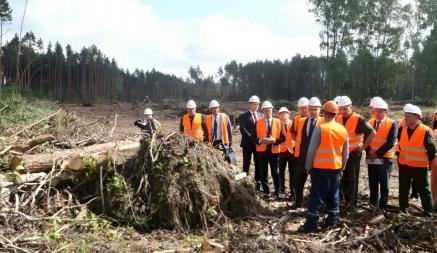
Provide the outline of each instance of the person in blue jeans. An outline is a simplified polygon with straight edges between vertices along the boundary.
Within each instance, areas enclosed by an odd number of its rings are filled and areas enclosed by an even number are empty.
[[[349,149],[348,134],[346,128],[335,121],[336,116],[339,112],[337,104],[333,101],[329,101],[324,104],[324,117],[325,121],[314,129],[308,149],[305,168],[311,177],[311,187],[307,213],[305,223],[297,230],[300,232],[316,232],[320,230],[318,223],[321,209],[325,207],[328,213],[328,218],[324,221],[324,226],[335,228],[339,220],[339,192],[341,175],[349,155]]]

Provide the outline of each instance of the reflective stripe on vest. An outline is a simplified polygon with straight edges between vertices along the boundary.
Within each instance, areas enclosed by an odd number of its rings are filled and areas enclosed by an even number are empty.
[[[221,137],[222,142],[226,145],[230,143],[228,133],[228,120],[229,122],[228,116],[224,113],[220,113],[221,115],[220,125]],[[214,140],[213,133],[213,124],[214,118],[212,114],[206,116],[206,124],[208,132],[208,140],[210,144],[212,144]]]
[[[266,118],[262,118],[256,121],[256,128],[257,138],[265,138],[267,137]],[[281,124],[279,119],[273,118],[272,120],[271,133],[271,137],[276,139],[280,137],[281,128]],[[256,151],[261,152],[262,152],[266,151],[267,147],[265,144],[259,145],[257,143],[256,147]],[[274,153],[278,153],[280,152],[279,145],[272,145],[271,152]]]
[[[305,121],[308,119],[309,121],[309,118],[300,118],[297,122],[296,131],[295,147],[294,150],[294,157],[299,157],[300,155],[300,149],[302,138],[303,131],[306,131],[306,129],[304,129]],[[316,122],[315,126],[317,126],[321,124],[324,120],[323,117],[321,117],[319,116]]]
[[[193,119],[192,123],[190,123],[189,115],[188,114],[184,115],[183,120],[184,136],[191,137],[200,141],[203,141],[204,135],[203,129],[202,126],[202,116],[200,113],[196,113]]]
[[[356,134],[356,129],[358,124],[359,116],[358,114],[354,113],[352,113],[352,114],[348,119],[345,125],[344,126],[346,129],[348,133],[349,139],[349,153],[351,152],[358,147],[363,143],[364,135],[365,134],[359,133],[361,134]],[[343,125],[343,119],[342,115],[339,115],[336,120],[339,123]]]
[[[345,128],[340,124],[336,122],[328,122],[320,125],[321,132],[321,136],[320,143],[316,151],[314,158],[313,164],[312,168],[323,169],[331,169],[333,170],[342,168],[342,152],[344,144],[347,138],[347,132]]]
[[[393,120],[389,118],[386,118],[380,125],[374,137],[369,145],[372,150],[376,151],[387,142],[388,136],[392,127],[393,123]],[[388,158],[394,158],[395,153],[394,152],[394,148],[392,148],[383,155],[383,157]],[[370,121],[369,119],[369,124],[373,127],[376,121],[373,117]]]
[[[401,136],[399,143],[399,164],[405,165],[413,167],[426,168],[429,166],[429,162],[428,158],[427,151],[424,144],[425,137],[428,130],[428,127],[422,124],[419,124],[412,134],[411,138],[408,138],[408,128],[403,126]]]
[[[281,127],[283,134],[286,138],[286,139],[283,143],[279,144],[280,150],[280,152],[285,152],[288,150],[289,153],[293,154],[294,145],[294,141],[292,138],[291,131],[292,125],[292,121],[289,120],[287,123],[287,129],[284,128],[284,126],[281,126]]]

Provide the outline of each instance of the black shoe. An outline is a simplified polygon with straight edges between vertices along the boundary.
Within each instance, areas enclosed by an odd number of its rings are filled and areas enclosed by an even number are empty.
[[[338,224],[332,224],[325,221],[325,222],[322,223],[321,228],[329,230],[336,229],[338,226]]]
[[[321,228],[319,226],[313,227],[307,227],[303,225],[298,228],[298,232],[303,233],[316,233],[321,231]]]
[[[260,183],[257,182],[255,186],[255,191],[260,192],[261,192],[261,187]]]

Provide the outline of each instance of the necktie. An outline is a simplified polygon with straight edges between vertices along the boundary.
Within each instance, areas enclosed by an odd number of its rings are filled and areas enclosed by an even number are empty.
[[[256,114],[254,113],[252,113],[254,122],[258,121],[257,120]]]
[[[376,121],[375,127],[375,131],[377,131],[379,128],[381,122],[380,121]]]
[[[214,117],[213,130],[213,136],[214,140],[217,139],[217,117],[218,116]]]
[[[287,123],[285,123],[284,128],[284,132],[286,135],[287,131]]]
[[[270,137],[271,135],[271,123],[268,119],[267,121],[268,128],[267,133],[267,137]]]
[[[310,126],[308,135],[309,137],[312,133],[314,128],[314,119],[310,119]]]

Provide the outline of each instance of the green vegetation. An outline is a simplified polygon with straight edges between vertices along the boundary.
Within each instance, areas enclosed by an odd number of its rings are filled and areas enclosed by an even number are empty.
[[[10,87],[3,88],[0,97],[0,135],[3,130],[19,125],[24,125],[29,124],[38,120],[39,119],[49,115],[54,112],[54,107],[51,103],[37,101],[30,98],[25,98],[21,96],[17,87],[13,86],[8,86]],[[43,124],[42,127],[46,127]]]

